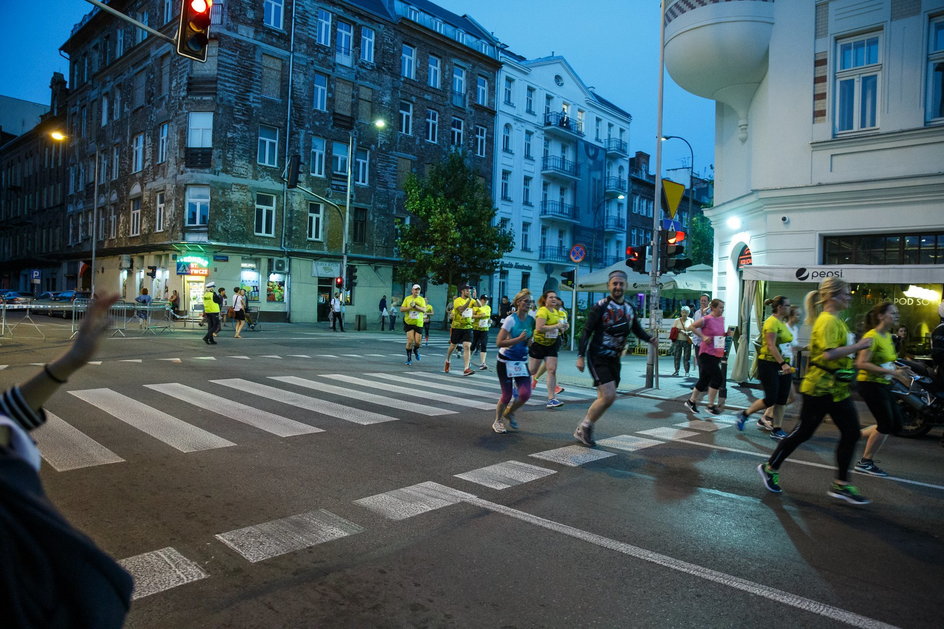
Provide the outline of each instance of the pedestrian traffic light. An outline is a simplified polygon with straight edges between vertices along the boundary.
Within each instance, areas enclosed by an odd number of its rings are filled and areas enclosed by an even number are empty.
[[[159,267],[155,266],[147,266],[148,270],[147,275],[151,277],[152,278],[156,278],[157,268]]]
[[[296,188],[298,185],[301,168],[300,154],[295,154],[290,157],[288,164],[286,178],[287,184],[287,188],[292,189]]]
[[[356,285],[357,277],[357,267],[354,265],[348,265],[346,268],[347,285],[349,289],[353,289]]]
[[[572,269],[562,273],[561,277],[562,279],[562,285],[572,289],[574,285],[576,269]]]
[[[693,264],[692,260],[683,257],[684,251],[684,247],[681,243],[685,240],[686,235],[684,231],[667,230],[663,233],[660,242],[660,269],[664,272],[669,272],[680,273]]]
[[[180,13],[177,37],[177,54],[201,62],[206,62],[209,39],[210,15],[213,0],[180,0]]]
[[[344,282],[344,278],[341,276],[339,276],[335,278],[335,287],[339,290],[343,288]]]
[[[645,273],[647,258],[645,248],[641,247],[626,246],[626,266],[630,267],[632,270],[638,273]]]

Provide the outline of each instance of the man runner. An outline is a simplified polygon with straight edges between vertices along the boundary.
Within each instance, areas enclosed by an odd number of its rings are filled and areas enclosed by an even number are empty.
[[[476,303],[474,298],[471,294],[472,286],[467,284],[461,287],[460,294],[454,301],[452,305],[452,326],[450,338],[450,344],[446,354],[446,359],[444,365],[444,372],[450,372],[450,359],[453,352],[458,346],[462,345],[464,368],[463,375],[468,376],[475,373],[470,367],[472,334],[473,326],[473,309]]]
[[[588,409],[585,417],[574,433],[575,439],[588,446],[596,446],[593,436],[594,424],[615,401],[617,387],[620,381],[621,357],[624,351],[627,337],[631,332],[640,339],[653,344],[658,342],[641,328],[634,306],[624,302],[624,290],[628,274],[620,270],[614,270],[609,274],[608,285],[610,295],[591,306],[579,344],[576,366],[581,373],[588,365],[597,391],[597,398]]]
[[[474,322],[472,352],[479,352],[480,362],[478,369],[483,370],[489,369],[486,363],[487,357],[487,347],[488,335],[491,324],[491,309],[488,303],[489,299],[487,295],[483,295],[478,298],[478,303],[473,309],[473,316]]]
[[[407,359],[404,365],[412,365],[412,358],[414,354],[418,363],[421,359],[419,351],[422,339],[422,331],[427,304],[424,298],[420,295],[421,285],[413,284],[411,291],[411,295],[405,298],[402,303],[400,309],[403,314],[404,328],[406,335],[406,351]]]

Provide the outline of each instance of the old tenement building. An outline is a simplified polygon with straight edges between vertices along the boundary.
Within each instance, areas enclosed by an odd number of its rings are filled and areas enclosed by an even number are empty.
[[[146,286],[157,297],[177,289],[187,308],[199,303],[207,276],[228,289],[239,284],[274,318],[313,321],[340,271],[349,141],[354,141],[348,253],[359,273],[348,314],[373,314],[381,294],[390,293],[396,256],[394,219],[405,216],[401,187],[405,176],[441,159],[447,151],[462,150],[490,187],[495,78],[499,66],[495,41],[477,24],[425,1],[361,0],[323,2],[279,0],[224,0],[214,3],[209,56],[205,64],[177,57],[171,44],[96,9],[78,24],[62,48],[71,60],[67,121],[70,146],[66,190],[66,242],[73,264],[90,261],[91,235],[97,236],[96,286],[119,291],[130,299]],[[169,0],[114,1],[111,6],[173,37],[177,27],[177,2]],[[301,155],[300,189],[287,189],[283,179],[289,156]],[[303,187],[333,202],[336,207],[304,192]],[[387,123],[381,131],[372,123],[379,118]]]

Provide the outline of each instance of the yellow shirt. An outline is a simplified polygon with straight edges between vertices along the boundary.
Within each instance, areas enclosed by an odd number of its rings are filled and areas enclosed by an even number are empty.
[[[452,329],[473,329],[473,309],[475,306],[475,301],[472,297],[464,298],[460,296],[455,299],[452,308],[453,315],[452,324]]]
[[[204,294],[203,298],[204,308],[204,312],[208,314],[219,313],[220,311],[220,305],[215,302],[213,298],[214,294],[212,290],[207,290]]]
[[[778,362],[770,351],[767,342],[767,336],[771,333],[775,333],[775,342],[784,361],[789,363],[791,358],[791,350],[790,345],[793,338],[793,334],[782,320],[774,316],[770,316],[764,323],[762,333],[762,339],[761,348],[758,354],[758,359],[773,362]]]
[[[853,357],[846,356],[830,361],[824,359],[823,354],[826,350],[846,346],[849,341],[849,330],[843,321],[831,313],[823,312],[815,319],[810,339],[810,365],[800,387],[801,393],[819,397],[831,395],[833,400],[838,402],[850,396],[849,383],[838,382],[833,374],[813,364],[818,363],[831,370],[840,369],[851,369],[853,365]]]
[[[488,304],[473,308],[473,316],[475,324],[475,329],[480,330],[486,330],[490,328],[491,324],[491,308]]]
[[[873,343],[869,349],[871,351],[869,362],[883,367],[889,369],[895,369],[893,362],[899,358],[894,347],[894,342],[890,333],[880,333],[875,329],[871,329],[863,335],[863,338],[873,338]],[[891,376],[859,370],[857,376],[857,381],[867,381],[888,384],[891,380]]]
[[[425,299],[421,296],[415,296],[410,295],[405,298],[400,306],[403,313],[404,323],[411,325],[423,326],[424,315],[427,305]],[[422,310],[413,310],[412,308],[415,305]],[[404,312],[402,308],[408,308]]]
[[[544,319],[547,326],[554,325],[562,321],[566,321],[566,313],[561,310],[551,310],[542,305],[537,311],[535,315],[535,319]],[[534,338],[534,342],[538,343],[545,346],[550,346],[557,342],[560,333],[560,329],[553,329],[540,331],[535,326]]]

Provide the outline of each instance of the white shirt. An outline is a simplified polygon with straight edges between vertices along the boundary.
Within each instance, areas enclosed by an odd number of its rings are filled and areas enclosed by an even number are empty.
[[[341,300],[336,297],[331,299],[331,307],[333,312],[340,312],[341,310]]]

